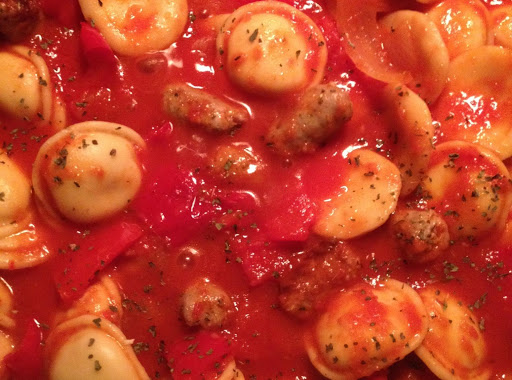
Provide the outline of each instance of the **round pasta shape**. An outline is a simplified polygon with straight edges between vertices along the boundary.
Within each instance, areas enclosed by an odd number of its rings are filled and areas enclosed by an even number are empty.
[[[3,358],[13,351],[14,347],[14,344],[12,338],[6,333],[2,330],[0,330],[0,378],[4,379],[7,371],[7,368],[4,362]]]
[[[493,9],[490,14],[492,26],[492,32],[494,39],[494,44],[502,46],[508,48],[512,48],[512,6],[508,5]]]
[[[351,288],[335,296],[317,322],[305,335],[305,346],[312,364],[328,379],[347,380],[355,380],[385,368],[400,360],[418,347],[427,333],[428,321],[427,313],[420,297],[411,287],[404,283],[391,279],[374,286],[364,283]]]
[[[62,102],[53,91],[47,66],[43,58],[25,46],[12,46],[0,53],[0,66],[6,69],[0,77],[0,86],[2,90],[0,94],[0,109],[17,118],[29,121],[34,120],[43,123],[51,124],[54,128],[59,129],[63,128],[66,122],[66,111]]]
[[[4,90],[0,92],[0,104],[1,108],[10,114],[22,118],[33,119],[41,107],[41,95],[39,87],[38,76],[37,70],[30,60],[21,57],[10,52],[4,51],[0,53],[0,65],[5,68],[9,68],[0,77],[0,86]]]
[[[432,155],[426,177],[421,185],[426,201],[426,206],[441,214],[447,223],[452,239],[466,239],[471,240],[485,235],[492,231],[500,231],[504,227],[512,199],[512,186],[509,181],[510,176],[507,169],[498,157],[491,151],[478,145],[459,141],[453,141],[440,144]]]
[[[12,290],[8,284],[2,279],[0,279],[0,327],[3,329],[10,329],[15,326],[15,322],[12,317],[13,313],[13,299]],[[1,348],[0,351],[1,354]]]
[[[483,46],[490,42],[490,16],[487,9],[480,0],[445,0],[427,12],[428,15],[436,25],[445,43],[451,58],[455,57],[466,51]]]
[[[396,65],[412,75],[412,80],[404,84],[414,89],[428,104],[436,100],[441,93],[446,83],[449,64],[449,55],[445,44],[437,28],[427,15],[416,11],[402,10],[388,14],[380,22],[385,32],[385,47],[392,61]]]
[[[438,119],[441,125],[439,141],[461,140],[480,144],[495,151],[501,159],[509,158],[512,154],[512,79],[510,75],[512,68],[512,50],[494,46],[484,46],[462,54],[452,61],[450,65],[449,80],[446,90],[439,99],[433,111],[434,118]]]
[[[421,290],[419,293],[428,313],[430,322],[428,332],[420,346],[414,351],[436,376],[443,380],[481,380],[490,378],[490,370],[485,367],[487,351],[485,339],[478,324],[478,319],[469,308],[465,306],[451,294],[431,286]]]
[[[2,152],[0,155],[0,194],[1,198],[0,207],[0,238],[5,238],[20,231],[20,226],[24,225],[26,220],[29,216],[30,212],[31,190],[29,180],[19,167],[10,159],[6,153]]]
[[[60,324],[52,331],[46,342],[45,349],[48,365],[49,380],[87,380],[92,378],[102,380],[121,378],[128,380],[135,380],[150,379],[138,360],[131,346],[131,341],[127,339],[119,328],[106,319],[93,315],[83,315]]]
[[[49,253],[39,238],[38,231],[33,223],[33,205],[31,201],[31,185],[28,178],[17,165],[4,152],[0,152],[0,269],[17,269],[34,266],[48,259]]]
[[[84,122],[72,126],[54,135],[41,146],[35,161],[32,174],[34,190],[39,206],[51,216],[56,218],[61,217],[77,223],[93,223],[107,218],[123,210],[138,192],[141,182],[142,170],[137,153],[145,148],[145,142],[134,130],[122,125],[105,122]]]
[[[400,170],[402,183],[401,197],[411,194],[421,181],[427,168],[430,156],[433,151],[433,145],[434,129],[429,108],[422,99],[405,85],[389,84],[384,88],[383,97],[387,120],[393,127],[394,142],[392,156],[392,160]]]
[[[327,199],[322,202],[317,220],[313,227],[314,232],[324,237],[344,240],[357,237],[373,230],[384,224],[396,207],[401,188],[400,171],[392,162],[376,153],[365,149],[359,149],[347,155],[348,171],[343,182],[339,184],[336,191]]]
[[[80,6],[86,20],[93,20],[95,26],[102,34],[112,49],[119,54],[130,56],[141,55],[149,51],[165,49],[177,40],[181,35],[188,19],[188,6],[186,0],[132,0],[128,1],[120,0],[101,1],[93,0],[79,0]]]
[[[215,379],[218,380],[245,380],[245,378],[242,372],[236,367],[236,363],[233,359],[228,365],[227,363],[225,370]]]
[[[309,17],[295,8],[282,2],[270,1],[259,1],[240,7],[227,18],[217,37],[217,47],[223,66],[231,80],[246,91],[257,94],[274,95],[301,90],[311,85],[317,84],[322,80],[327,58],[327,48],[321,31]]]

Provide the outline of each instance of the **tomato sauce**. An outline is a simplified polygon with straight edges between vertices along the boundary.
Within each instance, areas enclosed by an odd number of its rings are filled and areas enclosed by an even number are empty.
[[[248,94],[233,86],[220,66],[215,45],[216,34],[203,26],[208,15],[231,12],[248,0],[208,1],[189,0],[190,18],[183,37],[167,50],[135,58],[118,56],[118,70],[87,65],[80,47],[78,25],[63,26],[54,19],[45,19],[26,43],[45,59],[58,93],[66,104],[69,125],[88,120],[102,120],[123,124],[139,132],[148,144],[147,152],[143,153],[144,181],[139,195],[125,213],[99,226],[50,227],[39,217],[44,242],[52,258],[33,268],[1,271],[1,277],[12,287],[17,318],[13,341],[20,342],[30,320],[35,318],[43,327],[43,340],[48,336],[56,310],[64,310],[69,305],[60,298],[59,291],[67,276],[55,275],[75,259],[74,250],[84,250],[95,244],[109,244],[93,241],[102,229],[122,221],[138,224],[144,235],[124,253],[100,270],[119,283],[123,297],[122,331],[133,342],[137,356],[151,378],[171,378],[165,355],[175,343],[198,333],[198,329],[187,327],[180,318],[179,299],[185,288],[197,278],[208,278],[231,294],[236,311],[220,334],[227,339],[238,366],[247,379],[318,379],[323,378],[310,363],[303,346],[303,331],[312,322],[296,319],[279,308],[279,279],[308,257],[307,233],[297,234],[296,242],[266,245],[260,258],[245,252],[248,243],[257,255],[256,243],[265,241],[271,220],[282,214],[281,205],[292,205],[295,198],[305,193],[307,209],[314,213],[315,205],[334,189],[347,170],[343,155],[357,148],[366,147],[385,154],[394,147],[389,125],[381,119],[382,105],[376,100],[383,85],[359,72],[343,51],[334,20],[323,1],[296,0],[291,3],[312,18],[324,33],[329,51],[325,82],[336,81],[349,90],[354,107],[354,117],[322,149],[312,155],[291,159],[276,155],[265,144],[263,137],[274,119],[292,106],[294,95],[272,99]],[[363,267],[361,278],[370,282],[391,277],[421,288],[430,283],[439,283],[473,308],[484,330],[494,378],[510,378],[512,371],[512,320],[506,316],[512,315],[512,238],[502,238],[499,232],[477,242],[457,241],[437,260],[429,264],[409,264],[402,258],[388,228],[384,226],[348,243],[358,254]],[[235,101],[250,110],[251,120],[231,135],[211,135],[191,126],[171,122],[162,107],[162,93],[169,83],[187,83]],[[50,130],[0,115],[0,136],[3,146],[26,173],[30,173],[39,147],[51,134]],[[250,181],[216,175],[211,171],[212,159],[218,146],[235,143],[249,145],[263,164]],[[282,219],[294,227],[310,222],[306,214],[302,220]],[[413,193],[408,201],[421,202]]]

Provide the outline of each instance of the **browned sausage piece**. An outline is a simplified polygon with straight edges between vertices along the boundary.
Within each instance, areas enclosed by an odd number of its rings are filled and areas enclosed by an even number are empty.
[[[284,116],[278,120],[271,126],[267,138],[268,144],[274,147],[279,153],[288,154],[310,153],[317,149],[347,121],[352,117],[352,103],[347,93],[333,84],[319,84],[308,89],[300,99],[298,104],[292,113]]]
[[[317,252],[306,260],[302,265],[288,275],[283,277],[280,282],[280,302],[283,309],[297,317],[302,318],[306,318],[310,316],[314,313],[315,307],[329,291],[335,289],[353,279],[359,274],[361,266],[359,259],[346,243],[341,242],[331,245],[326,243],[320,245]]]
[[[18,42],[29,35],[35,27],[39,18],[40,9],[37,0],[0,0],[0,40],[4,40],[10,42]]]
[[[182,122],[197,125],[208,131],[215,132],[225,132],[241,126],[248,118],[248,114],[245,109],[227,103],[215,96],[210,94],[203,90],[193,88],[184,84],[175,84],[167,87],[164,93],[164,110],[172,117]]]
[[[393,236],[397,239],[403,254],[405,258],[415,263],[423,263],[434,260],[450,245],[450,239],[447,224],[441,216],[432,210],[398,210],[390,217],[390,224]]]
[[[185,291],[181,299],[181,310],[184,321],[189,326],[200,326],[207,329],[218,328],[222,327],[227,322],[229,315],[233,309],[233,304],[228,294],[220,287],[210,282],[203,280],[199,280],[188,287]]]

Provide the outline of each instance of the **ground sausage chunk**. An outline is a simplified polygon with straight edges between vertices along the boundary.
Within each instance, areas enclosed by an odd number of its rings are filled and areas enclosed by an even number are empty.
[[[18,42],[29,35],[35,27],[39,18],[40,9],[37,0],[2,0],[0,3],[0,40],[11,42]]]
[[[348,243],[340,242],[332,244],[325,242],[319,245],[313,255],[304,261],[304,263],[296,269],[282,278],[280,282],[280,302],[283,309],[292,314],[300,318],[307,318],[313,314],[316,306],[322,302],[324,296],[327,296],[331,290],[343,285],[356,278],[360,272],[361,266],[359,259],[356,254],[348,245]]]
[[[228,294],[220,287],[210,282],[204,280],[200,280],[195,282],[186,289],[181,299],[181,311],[183,319],[188,326],[201,326],[202,328],[209,329],[219,328],[226,324],[229,316],[233,309],[233,304]]]
[[[450,245],[450,238],[447,224],[441,216],[432,210],[398,210],[390,217],[390,224],[393,236],[397,239],[402,253],[407,260],[416,263],[424,263],[435,259]]]
[[[199,126],[210,132],[227,132],[242,126],[247,120],[249,116],[246,110],[239,106],[230,104],[213,95],[208,93],[204,90],[196,89],[184,84],[175,84],[167,87],[164,93],[164,110],[173,118],[179,121]]]
[[[271,127],[267,136],[267,143],[277,151],[284,154],[292,154],[309,153],[314,151],[323,144],[347,121],[352,117],[352,103],[347,92],[330,83],[317,85],[310,88],[303,94],[294,110],[276,121]]]

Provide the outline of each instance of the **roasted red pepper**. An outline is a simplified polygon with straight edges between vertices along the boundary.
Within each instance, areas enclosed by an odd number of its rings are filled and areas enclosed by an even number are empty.
[[[95,229],[88,235],[79,241],[80,245],[73,244],[62,254],[66,256],[54,274],[54,280],[56,284],[58,292],[63,300],[68,302],[78,299],[85,291],[95,276],[117,257],[122,254],[143,235],[143,231],[138,224],[131,222],[120,221],[113,223],[107,223]]]
[[[4,363],[9,370],[12,378],[18,380],[36,380],[42,377],[43,360],[42,357],[42,333],[40,328],[35,320],[30,320],[27,326],[25,334],[16,349],[4,358]]]
[[[79,5],[78,0],[68,0],[64,1],[60,0],[41,0],[41,7],[44,13],[47,17],[55,19],[56,21],[65,26],[71,28],[78,25],[78,24],[82,19],[82,13]]]
[[[112,50],[100,32],[89,24],[85,22],[81,22],[80,43],[85,60],[90,68],[98,69],[115,70],[117,65],[117,60]]]

